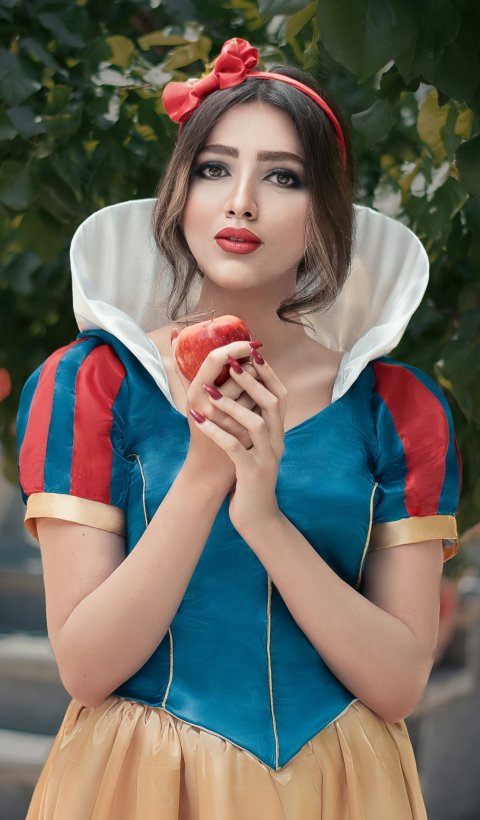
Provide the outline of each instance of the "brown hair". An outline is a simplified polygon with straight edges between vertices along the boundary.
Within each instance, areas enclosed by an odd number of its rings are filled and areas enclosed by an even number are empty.
[[[296,292],[282,301],[276,311],[280,319],[297,324],[290,316],[328,308],[338,296],[349,272],[354,228],[354,211],[355,169],[350,137],[344,121],[336,106],[327,100],[343,128],[347,152],[347,167],[343,170],[337,141],[331,122],[321,108],[301,92],[281,81],[256,79],[252,76],[240,85],[217,91],[206,97],[183,126],[176,146],[158,188],[154,220],[154,233],[158,248],[170,263],[173,273],[173,282],[167,305],[167,317],[176,320],[197,274],[203,277],[183,235],[181,221],[193,165],[212,128],[222,114],[234,106],[244,103],[260,101],[277,107],[289,115],[301,140],[307,161],[306,180],[311,202],[306,225],[306,251],[298,267]],[[294,67],[278,66],[270,70],[295,78],[325,97],[322,90],[311,76]]]

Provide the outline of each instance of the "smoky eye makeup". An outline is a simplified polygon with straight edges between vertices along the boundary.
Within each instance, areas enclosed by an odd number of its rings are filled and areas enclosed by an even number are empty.
[[[206,160],[193,166],[192,175],[195,176],[206,179],[213,179],[221,177],[221,172],[226,170],[223,164],[213,160]],[[204,172],[207,171],[219,172],[212,175]]]
[[[291,170],[286,168],[278,168],[268,172],[267,177],[272,177],[276,176],[278,180],[282,178],[290,180],[290,184],[284,184],[277,181],[278,187],[297,189],[306,188],[306,182],[297,174]]]
[[[271,169],[266,172],[264,178],[270,180],[276,177],[277,181],[273,183],[279,188],[292,189],[303,189],[307,187],[306,182],[295,172],[288,168],[281,167]],[[192,177],[196,177],[201,179],[212,180],[223,178],[225,175],[223,172],[229,173],[224,164],[216,160],[204,160],[193,166],[192,173]]]

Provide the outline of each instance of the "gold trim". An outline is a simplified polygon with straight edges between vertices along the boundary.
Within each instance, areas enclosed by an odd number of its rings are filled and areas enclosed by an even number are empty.
[[[56,493],[40,492],[29,495],[24,520],[25,527],[34,538],[38,541],[36,518],[51,517],[86,525],[109,531],[122,536],[125,534],[125,513],[121,508],[100,502],[71,495]]]
[[[308,738],[300,749],[281,766],[277,766],[273,768],[261,758],[257,754],[217,731],[207,728],[202,724],[196,723],[189,719],[182,717],[166,708],[159,706],[155,706],[144,701],[139,701],[132,697],[116,695],[110,695],[107,700],[126,701],[145,706],[150,709],[157,709],[163,712],[182,724],[196,728],[208,734],[222,739],[228,744],[251,756],[259,763],[265,766],[271,771],[281,771],[296,758],[310,741],[316,738],[330,725],[343,717],[354,703],[359,703],[362,708],[369,709],[359,699],[354,697],[340,713],[334,717],[323,727]]]
[[[168,630],[169,638],[169,678],[162,702],[162,708],[164,708],[167,700],[173,677],[173,635],[170,626]],[[137,461],[142,479],[142,500],[144,515],[145,527],[148,527],[149,523],[146,502],[146,481],[140,457],[135,453],[130,453],[127,457],[133,456]]]
[[[458,539],[456,520],[453,515],[431,515],[419,517],[410,517],[387,523],[378,523],[373,525],[370,546],[372,550],[379,549],[427,540],[440,539],[454,540]]]
[[[371,495],[370,502],[369,525],[362,556],[360,563],[359,571],[356,584],[355,585],[355,589],[358,589],[360,587],[364,563],[365,559],[369,546],[370,539],[372,528],[373,520],[374,498],[376,490],[378,486],[378,482],[374,484]]]
[[[268,578],[267,614],[267,649],[268,669],[269,689],[270,703],[275,741],[275,770],[279,770],[279,744],[273,698],[273,686],[270,648],[271,628],[271,609],[272,581],[269,575]]]
[[[377,550],[412,543],[437,539],[441,539],[444,551],[444,561],[448,560],[458,553],[459,545],[456,518],[452,515],[430,515],[421,517],[410,517],[387,523],[380,523],[373,525],[369,550]]]

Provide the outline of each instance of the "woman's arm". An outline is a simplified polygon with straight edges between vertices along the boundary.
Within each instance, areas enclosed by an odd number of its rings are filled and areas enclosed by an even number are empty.
[[[282,514],[241,534],[263,564],[295,620],[331,670],[350,692],[388,722],[396,722],[409,715],[422,697],[433,663],[438,630],[440,587],[443,559],[441,540],[398,546],[366,554],[363,595],[341,579],[326,563],[290,521]]]
[[[164,637],[178,608],[226,494],[223,483],[210,481],[186,461],[135,549],[125,558],[124,538],[103,530],[50,518],[39,518],[37,522],[42,558],[47,606],[48,633],[64,685],[70,695],[86,706],[97,705],[144,664]]]
[[[219,406],[248,430],[254,447],[246,451],[236,439],[210,421],[200,425],[202,431],[227,452],[236,468],[236,482],[229,506],[229,513],[232,523],[263,564],[296,622],[336,676],[356,697],[389,722],[395,722],[410,713],[422,695],[433,663],[438,626],[440,582],[443,558],[440,540],[382,549],[367,555],[365,563],[365,594],[360,594],[333,571],[278,507],[275,491],[279,464],[284,448],[285,388],[268,365],[263,362],[254,364],[262,374],[262,385],[245,373],[231,375],[255,400],[262,413],[261,418],[224,397],[217,402]]]
[[[48,631],[64,685],[71,695],[85,705],[96,705],[141,667],[163,639],[178,608],[203,549],[218,511],[235,479],[235,469],[223,451],[203,437],[189,417],[190,445],[184,465],[135,548],[126,558],[124,538],[99,529],[51,518],[37,518],[37,529],[41,547],[47,606]],[[218,413],[208,400],[202,384],[214,380],[224,365],[227,355],[244,357],[250,354],[249,342],[235,342],[210,352],[187,391],[187,410],[193,400],[209,418],[218,418]],[[224,419],[233,434],[237,433],[247,448],[251,441],[245,430],[234,421]],[[229,380],[221,389],[238,393],[237,385]],[[238,402],[253,408],[254,402],[247,396]]]

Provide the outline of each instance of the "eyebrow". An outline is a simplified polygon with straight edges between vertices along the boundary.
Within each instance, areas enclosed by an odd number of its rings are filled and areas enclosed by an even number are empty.
[[[284,151],[259,151],[256,158],[260,161],[278,161],[291,160],[305,166],[304,161],[297,155],[293,153]],[[203,147],[200,152],[201,153],[208,151],[210,152],[235,158],[239,158],[239,153],[236,148],[220,144],[211,144]]]

